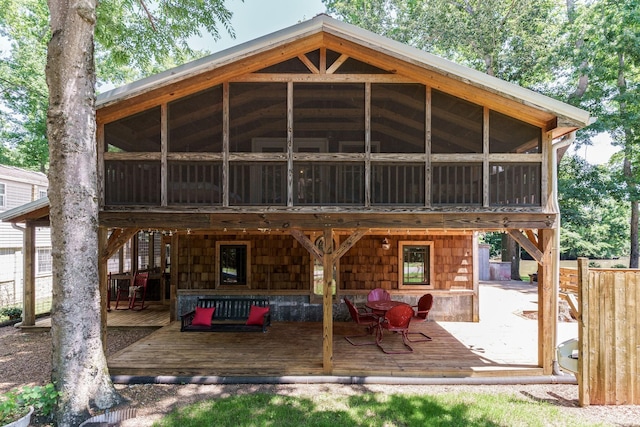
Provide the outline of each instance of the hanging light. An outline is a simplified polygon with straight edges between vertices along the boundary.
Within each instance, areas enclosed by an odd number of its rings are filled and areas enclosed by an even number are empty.
[[[389,250],[391,246],[389,240],[385,237],[382,241],[382,246],[383,250]]]

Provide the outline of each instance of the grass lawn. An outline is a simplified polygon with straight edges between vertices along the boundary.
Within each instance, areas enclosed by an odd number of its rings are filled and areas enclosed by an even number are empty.
[[[582,423],[548,403],[524,400],[508,394],[483,394],[461,393],[426,395],[368,393],[355,396],[338,396],[330,394],[321,394],[310,397],[301,397],[267,394],[244,395],[206,401],[183,407],[169,414],[153,426],[174,427],[183,427],[211,425],[220,426],[324,426],[328,427],[343,426],[378,426],[382,427],[403,426],[565,426],[594,426],[603,424]]]

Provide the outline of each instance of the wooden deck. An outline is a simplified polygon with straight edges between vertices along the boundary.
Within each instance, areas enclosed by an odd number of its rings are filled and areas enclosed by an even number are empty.
[[[216,333],[180,332],[178,322],[173,322],[109,358],[108,363],[111,374],[115,376],[190,376],[249,377],[322,376],[322,324],[309,322],[275,322],[266,333]],[[334,369],[331,375],[342,376],[383,376],[460,377],[541,375],[543,370],[533,364],[510,363],[501,358],[494,360],[486,355],[486,349],[474,350],[458,340],[435,321],[412,326],[412,330],[421,330],[433,338],[432,342],[413,343],[414,352],[410,354],[385,354],[376,346],[352,346],[344,339],[345,335],[360,334],[364,329],[351,322],[334,323]],[[400,335],[386,333],[383,343],[387,346],[402,348]],[[373,341],[373,336],[361,339]]]
[[[161,327],[169,325],[169,306],[165,305],[151,303],[143,310],[117,310],[113,309],[107,313],[107,328],[113,328],[146,327]],[[50,330],[51,324],[51,317],[46,317],[37,320],[35,326],[22,326],[21,329],[25,332],[33,332]]]
[[[334,322],[334,339],[333,376],[452,377],[542,376],[542,369],[537,366],[537,321],[518,315],[524,311],[536,310],[536,287],[521,283],[513,285],[489,283],[481,285],[481,321],[477,323],[457,322],[431,322],[412,324],[412,330],[421,331],[432,337],[433,341],[413,344],[414,353],[397,355],[385,354],[374,345],[356,347],[349,344],[343,336],[360,334],[364,329],[351,322]],[[152,305],[141,311],[119,310],[108,313],[108,328],[141,327],[158,327],[157,331],[108,358],[109,371],[115,376],[170,376],[253,377],[322,376],[322,323],[300,322],[273,322],[267,333],[212,333],[180,332],[179,322],[169,323],[168,306]],[[559,342],[577,335],[577,325],[560,323]],[[399,335],[385,335],[384,345],[401,345]],[[40,319],[32,330],[50,329],[50,319]]]

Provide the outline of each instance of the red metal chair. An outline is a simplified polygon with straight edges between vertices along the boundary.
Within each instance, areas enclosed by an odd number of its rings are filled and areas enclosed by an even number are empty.
[[[367,302],[376,301],[387,300],[391,300],[390,294],[385,290],[381,288],[374,288],[368,293],[367,298]],[[384,315],[384,311],[372,310],[373,313],[379,316]]]
[[[109,273],[109,285],[110,289],[114,289],[116,293],[116,302],[115,309],[118,310],[118,304],[122,301],[120,300],[129,302],[129,298],[130,290],[132,283],[133,275],[126,281],[122,278],[112,277],[111,273]],[[123,309],[129,308],[127,303],[127,307]]]
[[[362,335],[345,336],[345,339],[351,344],[355,346],[372,345],[377,344],[374,342],[354,343],[351,338],[365,337],[372,334],[378,321],[378,317],[370,312],[364,312],[357,309],[353,303],[346,298],[343,299],[345,303],[353,320],[359,325],[366,325],[366,333]]]
[[[148,281],[149,272],[143,273],[136,273],[133,285],[129,289],[129,309],[135,310],[138,305],[140,306],[138,310],[142,310],[146,307],[144,306]]]
[[[415,310],[413,318],[414,322],[423,322],[427,321],[429,313],[433,305],[433,298],[432,294],[425,294],[419,298],[417,305],[413,306],[416,310]],[[409,335],[422,335],[424,338],[413,340],[409,339],[410,342],[417,342],[430,341],[433,339],[422,332],[409,332]]]
[[[383,352],[389,354],[404,354],[413,352],[413,348],[410,346],[408,336],[410,323],[414,315],[413,308],[407,304],[402,304],[394,307],[387,311],[384,316],[380,320],[377,328],[376,343]],[[399,333],[402,337],[402,341],[404,345],[408,350],[400,351],[396,351],[386,350],[381,344],[384,330]]]

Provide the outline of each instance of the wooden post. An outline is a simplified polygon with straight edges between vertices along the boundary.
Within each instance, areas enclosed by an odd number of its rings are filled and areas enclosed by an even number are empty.
[[[579,303],[578,324],[578,341],[579,345],[578,370],[576,377],[578,381],[579,403],[580,406],[590,406],[589,376],[588,356],[589,346],[589,296],[588,275],[589,277],[588,258],[581,258],[578,258],[578,299]]]
[[[23,301],[22,326],[35,326],[35,273],[36,263],[35,261],[36,229],[34,225],[27,222],[23,237],[23,258],[24,262],[23,273]]]
[[[107,266],[109,258],[102,255],[98,257],[98,283],[101,299],[100,309],[101,329],[102,344],[103,350],[106,355],[107,333],[107,306],[109,302],[108,299],[108,273]],[[100,254],[103,254],[107,252],[108,238],[108,229],[105,227],[99,227],[98,232],[98,246]]]
[[[478,232],[474,230],[472,238],[472,257],[473,261],[472,266],[473,266],[472,281],[473,290],[472,303],[472,322],[479,322],[479,264]]]
[[[170,321],[174,321],[177,320],[177,296],[178,270],[179,262],[178,264],[179,256],[179,237],[178,233],[173,233],[171,237],[170,257],[171,261],[170,274]]]
[[[333,300],[332,293],[334,281],[333,278],[333,233],[331,228],[324,229],[323,271],[323,374],[331,374],[333,370],[333,317],[332,308]]]
[[[553,272],[553,259],[552,254],[553,238],[555,229],[539,229],[539,243],[542,254],[542,261],[539,265],[538,284],[538,363],[543,369],[543,375],[551,375],[553,371],[553,365],[555,349],[554,338],[557,325],[557,295],[554,301],[554,288],[558,285],[554,283]]]

